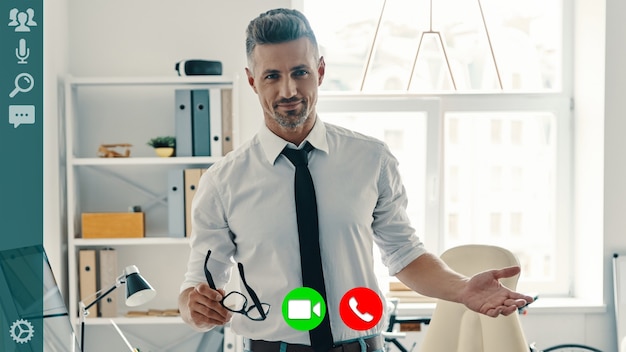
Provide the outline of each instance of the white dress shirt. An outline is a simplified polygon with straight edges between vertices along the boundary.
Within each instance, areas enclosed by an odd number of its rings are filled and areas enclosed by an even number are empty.
[[[207,250],[213,250],[208,265],[218,289],[229,281],[233,260],[243,264],[247,282],[256,292],[261,302],[271,304],[270,312],[265,321],[253,321],[240,314],[233,314],[232,327],[234,332],[247,338],[310,345],[309,332],[292,329],[284,320],[282,314],[282,300],[292,290],[302,286],[300,257],[294,194],[294,167],[280,151],[290,143],[273,134],[264,124],[260,131],[248,142],[211,166],[202,176],[192,204],[192,248],[182,290],[205,281],[203,266]],[[383,262],[393,276],[425,251],[406,214],[407,197],[399,174],[397,161],[383,142],[337,126],[323,123],[319,118],[306,140],[316,148],[309,153],[309,167],[315,187],[318,209],[321,254],[327,295],[327,304],[334,341],[339,342],[380,333],[387,326],[385,316],[372,330],[354,331],[344,324],[339,313],[339,303],[345,293],[354,287],[367,287],[381,294],[374,271],[373,256],[373,241],[380,247]]]

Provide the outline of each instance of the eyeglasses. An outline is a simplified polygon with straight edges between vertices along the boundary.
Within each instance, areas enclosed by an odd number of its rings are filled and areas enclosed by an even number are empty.
[[[255,292],[247,283],[245,278],[243,264],[237,263],[241,279],[248,293],[254,304],[249,307],[247,297],[242,293],[237,291],[233,291],[224,296],[220,302],[223,307],[232,312],[241,314],[254,321],[264,321],[269,313],[271,305],[267,303],[261,303]],[[207,264],[211,254],[211,250],[208,250],[204,264],[204,271],[208,284],[212,290],[216,290],[216,286],[211,274],[207,268]]]

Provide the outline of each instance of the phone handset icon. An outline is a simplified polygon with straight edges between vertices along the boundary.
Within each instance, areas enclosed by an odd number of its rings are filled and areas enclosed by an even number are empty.
[[[357,305],[358,307],[358,303],[355,297],[351,297],[349,300],[349,306],[353,313],[355,313],[359,318],[365,322],[370,322],[374,319],[373,315],[370,314],[366,312],[362,313],[362,312],[358,310]]]

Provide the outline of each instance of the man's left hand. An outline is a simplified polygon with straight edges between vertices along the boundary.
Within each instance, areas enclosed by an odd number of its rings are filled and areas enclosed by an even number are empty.
[[[514,266],[496,270],[491,270],[479,273],[471,277],[461,295],[462,299],[462,303],[472,310],[486,315],[492,317],[503,315],[507,316],[515,312],[521,307],[533,301],[532,297],[511,290],[502,285],[499,281],[499,279],[511,277],[520,273],[520,267]]]

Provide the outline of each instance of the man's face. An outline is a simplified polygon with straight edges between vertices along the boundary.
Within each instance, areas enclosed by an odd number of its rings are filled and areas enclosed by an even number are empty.
[[[253,51],[253,67],[246,69],[249,83],[259,97],[268,127],[280,127],[292,130],[302,126],[309,117],[314,121],[318,87],[321,83],[324,75],[324,62],[322,58],[318,61],[312,44],[306,37],[279,44],[270,44],[258,45]]]

